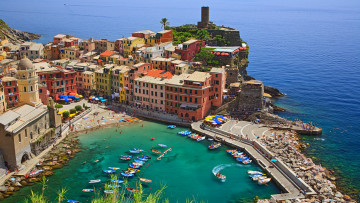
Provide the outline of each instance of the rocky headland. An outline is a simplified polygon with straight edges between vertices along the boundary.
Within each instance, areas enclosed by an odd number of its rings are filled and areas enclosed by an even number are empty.
[[[37,34],[22,31],[14,29],[8,26],[4,21],[0,19],[0,38],[5,37],[9,40],[9,42],[16,44],[17,43],[22,43],[26,41],[35,40],[33,39],[38,39],[42,36]]]

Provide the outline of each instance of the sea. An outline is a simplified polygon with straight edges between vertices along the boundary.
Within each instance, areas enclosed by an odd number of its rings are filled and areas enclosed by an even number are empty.
[[[274,100],[274,103],[287,109],[281,116],[291,119],[297,118],[314,122],[323,129],[323,136],[302,136],[302,141],[310,145],[304,152],[319,164],[336,173],[338,186],[346,193],[360,201],[360,141],[359,137],[360,127],[359,123],[360,113],[360,53],[359,49],[360,35],[360,0],[295,0],[291,1],[281,0],[230,0],[214,1],[192,0],[153,1],[137,0],[130,1],[114,0],[63,0],[57,1],[37,0],[31,1],[13,0],[1,2],[0,17],[13,28],[44,35],[38,42],[48,43],[57,33],[70,34],[80,38],[89,38],[114,40],[131,35],[134,31],[149,29],[156,32],[161,30],[160,18],[167,18],[172,26],[187,24],[196,24],[200,19],[200,6],[210,6],[210,20],[216,24],[237,28],[241,34],[241,38],[249,44],[250,48],[248,74],[270,86],[276,87],[287,96]]]

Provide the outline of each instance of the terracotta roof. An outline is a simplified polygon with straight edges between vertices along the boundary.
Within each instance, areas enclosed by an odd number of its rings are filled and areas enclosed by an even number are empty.
[[[171,72],[166,71],[157,69],[152,69],[154,70],[150,70],[146,76],[148,76],[160,78],[164,77],[168,79],[172,78],[172,76],[173,76]]]
[[[114,54],[116,52],[107,50],[106,51],[100,54],[100,56],[108,57]]]

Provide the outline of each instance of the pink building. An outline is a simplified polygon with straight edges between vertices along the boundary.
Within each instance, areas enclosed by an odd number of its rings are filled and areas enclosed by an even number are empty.
[[[62,34],[58,34],[54,36],[53,39],[53,44],[56,45],[62,42],[66,37],[66,35]]]
[[[218,107],[222,105],[223,100],[223,96],[225,88],[226,80],[226,72],[225,68],[212,68],[210,72],[211,78],[211,82],[213,89],[213,96],[212,105]]]
[[[181,48],[177,48],[176,47],[175,52],[181,56],[181,60],[193,61],[192,60],[196,54],[200,52],[201,47],[203,47],[205,46],[205,42],[200,40],[191,39],[183,43],[179,46]]]
[[[137,78],[142,75],[146,75],[148,71],[152,70],[153,66],[152,64],[148,63],[140,63],[133,65],[125,78],[124,84],[125,94],[126,95],[125,99],[127,104],[132,104],[135,98],[134,93],[135,88],[134,83]]]

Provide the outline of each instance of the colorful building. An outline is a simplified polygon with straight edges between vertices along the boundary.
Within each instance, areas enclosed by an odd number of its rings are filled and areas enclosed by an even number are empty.
[[[105,50],[114,51],[115,49],[115,43],[107,40],[105,39],[101,39],[103,40],[95,40],[95,50],[99,51],[101,53],[107,51]]]
[[[191,39],[177,46],[179,47],[175,49],[175,52],[181,56],[181,60],[183,60],[192,61],[196,54],[199,53],[201,48],[205,46],[205,42],[200,40]]]
[[[80,42],[79,45],[80,50],[82,50],[86,53],[90,52],[95,50],[95,43],[93,39],[91,38],[87,40],[85,40]]]
[[[134,65],[133,65],[128,73],[125,77],[124,85],[125,91],[125,100],[127,104],[129,104],[133,103],[134,99],[134,87],[135,89],[134,83],[135,79],[139,77],[139,76],[146,75],[148,71],[152,70],[153,68],[152,64],[148,63],[139,63]]]
[[[19,91],[18,86],[17,79],[13,77],[2,77],[1,80],[3,87],[4,91],[4,95],[7,103],[7,107],[9,108],[13,107],[18,106],[19,102]]]
[[[125,65],[121,65],[120,67],[119,74],[119,80],[120,84],[119,85],[119,92],[120,96],[119,97],[119,101],[120,103],[124,103],[126,98],[125,95],[126,91],[125,86],[125,78],[128,78],[128,74],[131,69],[130,67]]]
[[[132,37],[143,38],[143,39],[147,39],[152,36],[155,36],[156,33],[150,30],[142,30],[140,31],[139,31],[132,33]]]
[[[113,69],[114,65],[110,64],[106,64],[104,67],[95,72],[96,89],[98,94],[104,96],[108,96],[110,97],[112,93],[112,85],[111,70]]]
[[[102,61],[103,62],[108,62],[110,61],[110,57],[115,54],[115,51],[111,51],[107,50],[106,51],[100,54],[100,58]]]
[[[78,92],[86,96],[90,96],[96,89],[95,76],[95,72],[89,71],[80,71],[82,72],[77,72],[77,88]]]
[[[135,50],[134,49],[137,45],[141,45],[145,44],[145,42],[144,38],[133,37],[130,37],[123,39],[124,51],[124,56],[127,57],[133,54]]]
[[[6,100],[4,94],[4,89],[1,83],[0,84],[0,114],[6,111],[6,105],[7,107]]]
[[[151,59],[151,63],[152,63],[154,69],[158,69],[162,70],[171,71],[172,66],[171,62],[175,60],[175,58],[167,58],[161,57],[158,57]]]

